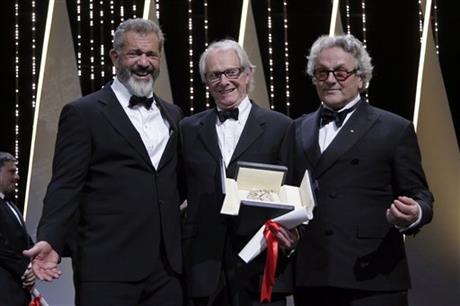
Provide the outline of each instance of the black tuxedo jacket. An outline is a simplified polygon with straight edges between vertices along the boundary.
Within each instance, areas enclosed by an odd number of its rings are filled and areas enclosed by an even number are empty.
[[[61,256],[67,239],[74,230],[71,219],[78,215],[77,251],[72,256],[77,266],[78,278],[83,281],[134,281],[143,279],[151,272],[154,265],[160,264],[160,245],[169,264],[175,272],[181,272],[181,260],[179,206],[180,202],[177,184],[177,158],[178,122],[182,117],[182,113],[178,107],[155,97],[157,104],[170,126],[169,139],[157,170],[152,164],[140,136],[126,114],[109,85],[106,85],[103,89],[72,102],[63,108],[60,119],[53,164],[53,174],[44,202],[43,214],[39,224],[37,239],[48,241]]]
[[[33,245],[32,241],[26,230],[24,222],[20,213],[14,206],[15,211],[21,219],[21,225],[12,213],[4,200],[0,198],[0,305],[23,306],[30,300],[30,292],[22,287],[22,282],[21,277],[25,272],[30,261],[27,257],[22,254],[23,250],[27,249]]]
[[[242,282],[257,292],[260,288],[259,279],[263,273],[264,254],[260,255],[254,262],[247,265],[237,258],[237,254],[251,237],[237,237],[232,230],[233,217],[224,217],[220,212],[224,197],[222,190],[222,175],[221,171],[222,157],[218,143],[216,128],[217,116],[214,109],[205,111],[184,119],[180,122],[182,153],[187,184],[187,197],[188,205],[183,225],[183,241],[186,283],[188,294],[193,297],[211,295],[217,288],[222,267],[224,254],[227,254],[229,241],[232,246],[230,251],[235,260],[235,265],[243,265],[245,271],[250,271]],[[279,164],[281,160],[280,149],[291,119],[280,113],[263,109],[253,103],[248,119],[226,171],[227,177],[234,178],[237,160],[274,164]],[[279,277],[273,291],[289,292],[291,284],[287,276],[283,282]],[[284,269],[281,264],[279,271]]]
[[[358,107],[326,150],[321,155],[318,143],[319,111],[303,116],[293,123],[294,137],[291,147],[291,159],[293,184],[299,184],[307,168],[311,171],[317,202],[313,219],[303,230],[301,242],[296,253],[296,286],[330,286],[370,290],[403,290],[411,287],[402,233],[386,220],[386,210],[397,196],[405,195],[414,198],[421,206],[423,216],[418,226],[409,230],[407,234],[414,233],[422,226],[431,221],[433,197],[429,191],[421,165],[421,158],[413,125],[408,121],[398,116],[371,106],[362,100]]]

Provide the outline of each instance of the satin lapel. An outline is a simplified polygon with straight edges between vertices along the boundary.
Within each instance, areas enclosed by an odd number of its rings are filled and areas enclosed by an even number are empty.
[[[155,100],[163,118],[167,120],[169,124],[169,139],[164,151],[162,155],[158,167],[159,171],[177,152],[178,127],[176,123],[172,116],[164,105],[166,102],[155,96]]]
[[[107,91],[106,92],[105,98],[100,100],[99,102],[106,105],[105,106],[102,111],[105,116],[114,129],[137,151],[142,158],[153,171],[154,169],[144,144],[139,134],[135,128],[132,124],[129,118],[118,101],[110,86],[107,86],[103,89]]]
[[[245,125],[236,147],[231,158],[229,165],[233,162],[239,159],[239,158],[264,131],[265,119],[260,113],[260,108],[254,103],[252,103],[252,107]]]
[[[377,119],[378,115],[374,113],[366,102],[362,102],[361,104],[345,124],[332,142],[323,153],[317,165],[314,170],[314,175],[316,178],[329,168],[362,137],[366,134],[366,132],[370,129]]]
[[[209,111],[207,115],[203,117],[199,127],[199,132],[198,130],[199,137],[202,142],[204,146],[213,157],[220,166],[222,157],[218,142],[218,139],[216,129],[216,124],[217,116],[214,111]]]
[[[296,139],[300,140],[301,147],[310,163],[314,167],[320,158],[321,154],[318,142],[319,122],[319,111],[316,112],[302,120],[300,127],[296,133]]]
[[[2,218],[2,222],[6,222],[6,220],[10,220],[10,223],[13,224],[19,228],[27,235],[25,224],[22,215],[19,210],[18,210],[14,204],[8,204],[7,205],[6,200],[0,198],[0,217],[2,214],[6,217]],[[10,207],[12,208],[19,217],[19,223],[15,215],[14,214],[11,210]]]

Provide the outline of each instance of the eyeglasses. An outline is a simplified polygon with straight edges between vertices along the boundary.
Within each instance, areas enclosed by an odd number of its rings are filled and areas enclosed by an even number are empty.
[[[320,81],[324,81],[328,79],[330,73],[332,73],[337,81],[341,82],[347,80],[351,75],[356,73],[358,70],[357,68],[350,71],[349,71],[342,69],[333,70],[321,69],[316,69],[313,74],[314,78]]]
[[[206,78],[208,82],[214,83],[219,81],[220,80],[222,75],[224,75],[228,79],[236,79],[240,76],[244,69],[241,67],[237,68],[230,68],[223,71],[217,71],[209,72],[206,74]]]

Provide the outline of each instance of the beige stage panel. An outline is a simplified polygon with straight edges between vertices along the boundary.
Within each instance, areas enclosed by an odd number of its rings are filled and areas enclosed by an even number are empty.
[[[37,225],[41,215],[46,188],[51,178],[52,163],[59,115],[63,105],[81,96],[81,92],[72,37],[65,0],[55,0],[49,1],[48,12],[37,93],[37,99],[31,145],[31,151],[29,163],[29,171],[25,202],[25,210],[26,223],[31,236],[35,238]],[[58,280],[52,283],[39,282],[37,287],[50,305],[68,306],[73,305],[73,297],[74,293],[72,281],[72,272],[70,260],[65,258],[60,265],[64,275]]]

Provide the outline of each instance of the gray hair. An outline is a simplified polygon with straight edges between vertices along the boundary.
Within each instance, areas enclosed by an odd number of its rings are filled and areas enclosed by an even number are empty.
[[[244,49],[235,41],[230,39],[224,39],[222,40],[216,41],[210,44],[200,57],[199,66],[200,75],[203,82],[206,83],[206,66],[207,56],[212,52],[220,50],[233,50],[236,54],[239,59],[241,67],[242,67],[244,72],[248,72],[250,69],[255,70],[255,65],[250,62],[248,55]],[[247,87],[248,92],[252,90],[255,85],[254,79],[253,77]]]
[[[155,33],[159,40],[159,47],[161,52],[163,46],[164,40],[164,35],[159,26],[154,22],[150,20],[146,19],[138,18],[133,19],[128,19],[120,24],[117,28],[114,34],[113,43],[113,47],[116,52],[121,52],[124,46],[124,33],[131,31],[141,34]]]
[[[352,35],[340,35],[334,36],[322,35],[313,44],[311,48],[310,53],[307,57],[308,62],[306,71],[312,78],[316,67],[316,62],[319,55],[323,50],[335,47],[338,47],[342,49],[353,56],[357,70],[356,74],[362,78],[364,86],[362,90],[364,90],[368,88],[372,75],[373,67],[371,63],[371,58],[362,43]]]
[[[7,152],[0,152],[0,168],[2,168],[6,162],[12,161],[16,162],[17,160],[13,155]]]

